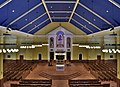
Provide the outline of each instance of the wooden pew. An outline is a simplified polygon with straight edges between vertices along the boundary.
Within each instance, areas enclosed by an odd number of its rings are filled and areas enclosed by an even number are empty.
[[[11,84],[11,87],[51,87],[51,85],[47,84],[48,85],[44,84],[44,85],[39,84],[35,85],[37,84]]]

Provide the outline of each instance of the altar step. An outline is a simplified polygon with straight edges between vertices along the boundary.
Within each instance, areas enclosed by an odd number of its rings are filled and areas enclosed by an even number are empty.
[[[79,72],[76,72],[72,74],[68,75],[52,75],[45,72],[41,72],[39,75],[45,78],[51,79],[54,80],[67,80],[75,78],[81,75]]]

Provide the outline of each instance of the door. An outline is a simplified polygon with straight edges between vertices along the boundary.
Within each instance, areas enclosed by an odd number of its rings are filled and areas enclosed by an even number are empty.
[[[79,60],[82,60],[82,54],[80,52],[79,56]]]
[[[54,52],[50,52],[50,60],[54,60]]]
[[[42,55],[40,53],[38,57],[39,57],[39,60],[42,60]]]
[[[101,55],[97,55],[97,63],[100,63],[101,61]]]
[[[67,52],[67,60],[71,60],[71,52]]]
[[[24,59],[24,55],[20,55],[19,58],[20,58],[20,62],[22,62]]]

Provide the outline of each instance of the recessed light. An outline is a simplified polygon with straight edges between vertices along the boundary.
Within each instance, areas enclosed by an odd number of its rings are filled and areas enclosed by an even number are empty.
[[[16,10],[12,10],[13,14],[15,11]]]
[[[96,21],[96,19],[92,19],[95,21]]]
[[[26,22],[28,19],[25,19]]]
[[[52,6],[49,7],[52,8]]]
[[[70,6],[69,7],[70,9]]]
[[[106,12],[108,13],[110,11],[107,10]]]

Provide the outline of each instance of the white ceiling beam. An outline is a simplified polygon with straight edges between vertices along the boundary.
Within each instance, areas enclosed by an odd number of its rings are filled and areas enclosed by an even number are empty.
[[[69,19],[69,17],[52,17],[52,19]]]
[[[43,4],[41,3],[40,3],[34,7],[23,14],[10,23],[8,26],[11,25],[26,15],[32,11],[37,8],[41,5]]]
[[[19,29],[20,30],[22,30],[33,23],[34,22],[36,21],[45,15],[47,13],[45,13],[41,15],[30,22],[26,25]]]
[[[45,3],[77,3],[74,1],[45,1]]]
[[[1,4],[0,3],[0,8],[1,8],[10,3],[12,0],[6,0],[6,1]]]
[[[49,11],[49,13],[72,13],[72,11]]]
[[[42,2],[46,11],[46,13],[47,13],[50,20],[52,23],[52,20],[48,10],[46,4],[44,0],[42,0]]]
[[[84,28],[90,32],[93,33],[93,31],[92,31],[88,28],[74,19],[72,17],[72,20]]]
[[[45,20],[44,21],[37,25],[33,28],[28,31],[28,33],[32,31],[36,28],[43,24],[44,23],[49,20],[49,18]]]
[[[113,25],[108,21],[104,18],[93,11],[81,3],[78,4],[81,6],[96,16],[101,19],[105,22],[113,27],[115,26]]]
[[[75,4],[72,12],[68,22],[70,22],[70,21],[72,18],[76,9],[79,2],[79,0],[77,0]]]
[[[83,17],[76,13],[73,13],[85,21],[89,24],[96,28],[96,29],[101,30],[101,29],[89,21]]]
[[[110,2],[117,7],[120,8],[120,5],[116,2],[113,0],[109,0],[109,2]]]

